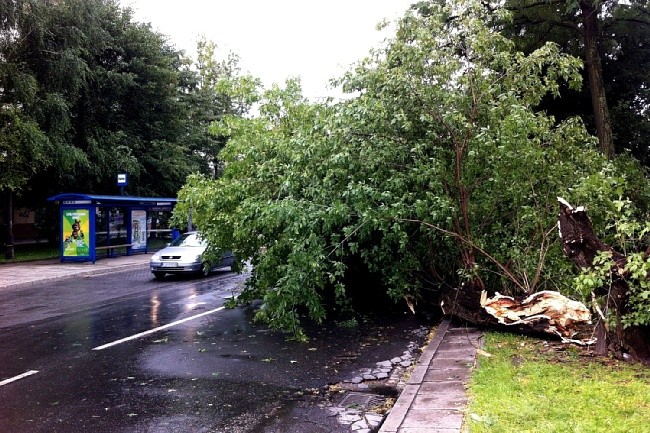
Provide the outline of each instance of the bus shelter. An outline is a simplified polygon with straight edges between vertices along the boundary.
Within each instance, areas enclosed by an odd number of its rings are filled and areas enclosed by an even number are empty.
[[[100,258],[147,252],[153,242],[160,242],[172,233],[166,223],[177,200],[172,198],[116,196],[70,193],[65,193],[48,198],[48,201],[58,203],[60,208],[60,258],[62,262],[79,261],[95,261]]]

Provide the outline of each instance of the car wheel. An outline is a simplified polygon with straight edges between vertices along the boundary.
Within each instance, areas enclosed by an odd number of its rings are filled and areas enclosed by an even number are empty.
[[[160,280],[164,278],[165,276],[165,272],[153,272],[154,278],[158,280]]]

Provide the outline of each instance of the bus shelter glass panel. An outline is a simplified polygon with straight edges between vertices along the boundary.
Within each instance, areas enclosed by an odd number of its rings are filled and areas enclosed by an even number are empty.
[[[171,215],[171,211],[154,211],[149,213],[147,221],[148,247],[155,249],[163,248],[165,246],[171,241],[171,229],[169,225],[169,219]]]
[[[114,207],[109,209],[109,228],[108,233],[109,241],[109,245],[128,244],[127,229],[127,222],[125,209],[121,207]]]
[[[95,246],[103,246],[107,245],[108,235],[108,209],[103,207],[97,207],[95,214]]]

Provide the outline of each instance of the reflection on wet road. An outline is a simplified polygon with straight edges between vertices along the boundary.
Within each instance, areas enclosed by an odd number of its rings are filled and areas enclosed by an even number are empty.
[[[321,393],[326,386],[350,377],[355,371],[401,354],[406,346],[416,338],[412,332],[420,326],[411,315],[382,323],[372,320],[361,320],[357,328],[332,326],[310,331],[310,343],[288,341],[285,335],[251,324],[254,307],[223,309],[224,301],[235,294],[247,276],[222,272],[205,279],[170,278],[162,282],[154,281],[148,270],[103,276],[99,278],[71,280],[26,289],[0,295],[0,381],[32,371],[38,372],[0,386],[0,432],[18,432],[347,432],[349,427],[338,423],[326,409]],[[47,302],[40,302],[39,293],[46,293]],[[29,310],[38,312],[31,320]]]

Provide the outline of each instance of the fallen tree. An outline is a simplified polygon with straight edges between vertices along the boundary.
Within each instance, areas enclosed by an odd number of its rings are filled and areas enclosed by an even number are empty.
[[[457,239],[462,246],[484,257],[496,267],[506,279],[519,289],[524,295],[520,297],[505,296],[497,292],[489,298],[484,282],[478,276],[462,283],[458,289],[449,291],[442,296],[441,306],[444,314],[452,315],[466,321],[477,325],[509,328],[525,334],[546,334],[567,342],[583,345],[590,345],[596,342],[590,309],[581,302],[570,299],[558,292],[546,290],[536,291],[536,285],[527,286],[510,270],[491,255],[461,235],[423,222],[418,223]],[[539,274],[544,264],[540,263],[537,270]],[[543,252],[540,256],[540,261],[543,261]]]
[[[330,313],[354,314],[354,304],[370,299],[404,300],[413,311],[418,302],[438,304],[444,298],[443,310],[476,324],[499,325],[589,342],[594,328],[586,320],[565,320],[561,298],[553,296],[557,308],[548,309],[549,299],[532,295],[549,289],[569,294],[575,273],[557,244],[554,191],[562,191],[569,186],[588,202],[613,200],[629,191],[647,191],[650,187],[642,171],[625,158],[612,163],[592,146],[593,140],[579,119],[571,118],[559,122],[536,109],[542,99],[557,94],[561,86],[580,86],[582,64],[551,43],[524,57],[489,24],[496,16],[474,0],[462,3],[423,2],[398,24],[400,29],[388,45],[341,80],[343,87],[357,95],[340,104],[312,104],[303,99],[297,82],[288,83],[287,88],[263,92],[260,115],[250,119],[224,118],[214,130],[231,137],[223,153],[224,174],[217,179],[193,176],[179,194],[174,223],[184,225],[188,212],[211,244],[229,248],[254,266],[245,297],[265,302],[255,318],[306,340],[300,324],[307,319],[319,323]],[[494,316],[484,308],[496,291],[515,297],[491,299]],[[581,318],[582,306],[569,315]]]
[[[598,238],[583,207],[573,207],[564,199],[558,198],[560,208],[558,224],[563,251],[579,270],[588,270],[594,267],[598,257],[605,252],[611,260],[611,267],[607,267],[609,276],[607,285],[600,287],[592,293],[591,311],[583,303],[569,299],[557,292],[543,291],[518,298],[496,294],[489,298],[480,280],[466,282],[456,291],[447,295],[442,303],[444,312],[478,325],[511,327],[522,333],[552,335],[567,342],[593,345],[595,354],[604,356],[610,354],[622,359],[631,359],[650,364],[650,328],[646,325],[624,325],[622,318],[630,309],[628,280],[631,272],[626,266],[628,259]]]

